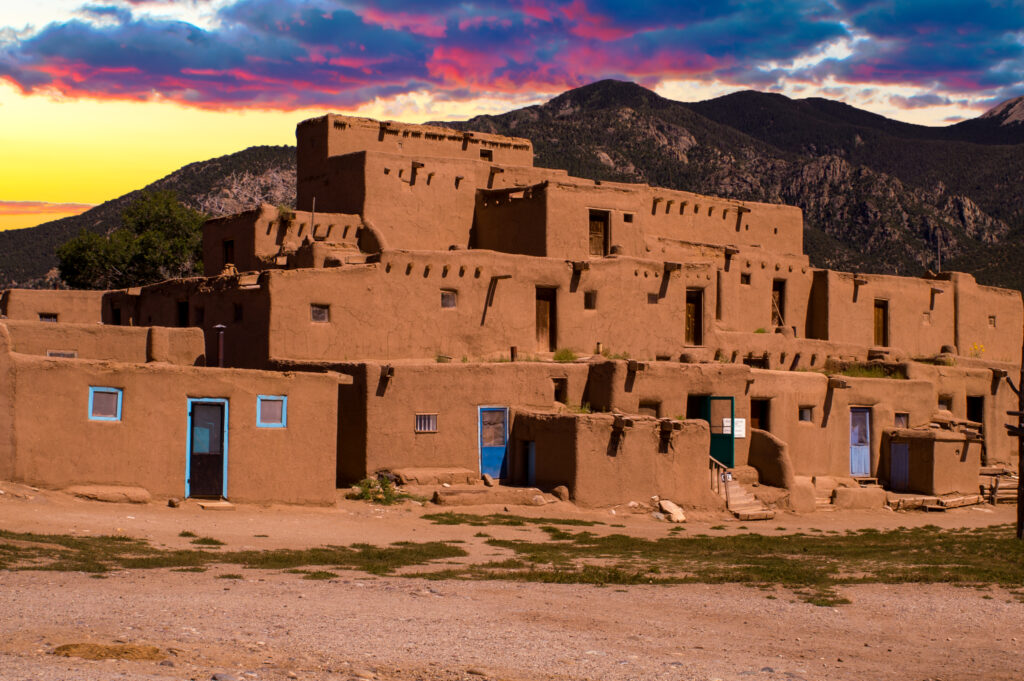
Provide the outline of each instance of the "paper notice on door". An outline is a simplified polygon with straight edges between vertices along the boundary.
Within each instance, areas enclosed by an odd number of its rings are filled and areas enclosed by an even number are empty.
[[[745,438],[746,422],[744,418],[734,418],[736,419],[723,418],[723,434],[728,434],[733,433],[735,438]]]

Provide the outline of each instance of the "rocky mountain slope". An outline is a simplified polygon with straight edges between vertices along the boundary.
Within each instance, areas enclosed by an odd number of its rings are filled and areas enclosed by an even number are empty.
[[[741,199],[800,205],[805,214],[805,246],[813,265],[861,271],[916,275],[937,267],[940,251],[943,268],[970,271],[985,283],[1024,289],[1024,131],[1024,98],[1007,101],[981,117],[952,126],[934,128],[903,123],[825,99],[792,100],[780,95],[746,92],[690,104],[667,100],[633,83],[602,81],[561,94],[545,104],[444,126],[528,137],[534,141],[537,165],[564,169],[579,176],[663,186]],[[263,200],[276,204],[294,201],[294,147],[255,147],[235,154],[187,166],[150,186],[176,189],[187,203],[214,215],[236,212]],[[130,194],[81,215],[27,230],[0,233],[0,286],[16,281],[21,285],[39,284],[55,262],[52,249],[82,228],[106,231],[115,227],[121,208],[134,197]]]

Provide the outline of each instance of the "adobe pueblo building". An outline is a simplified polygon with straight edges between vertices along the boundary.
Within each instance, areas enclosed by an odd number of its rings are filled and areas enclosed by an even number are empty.
[[[773,488],[785,505],[805,513],[821,505],[882,506],[887,490],[936,496],[979,494],[979,475],[1011,467],[1015,444],[1001,425],[1017,401],[1005,377],[1020,370],[1024,314],[1020,293],[978,285],[969,274],[948,273],[922,278],[853,274],[812,268],[803,252],[802,213],[795,207],[736,201],[642,185],[592,181],[533,166],[532,145],[526,139],[329,115],[298,125],[298,210],[263,205],[243,214],[211,220],[204,226],[204,276],[113,292],[7,290],[0,301],[0,478],[53,487],[83,484],[142,486],[156,496],[216,496],[252,502],[332,503],[336,488],[386,470],[413,482],[498,477],[503,485],[566,489],[577,504],[597,507],[657,496],[690,507],[729,508],[746,518],[771,515],[749,492]]]

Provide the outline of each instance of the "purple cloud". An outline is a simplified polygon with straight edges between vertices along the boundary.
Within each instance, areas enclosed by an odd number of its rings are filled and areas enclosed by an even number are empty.
[[[892,2],[876,0],[781,0],[773,3],[732,0],[635,0],[629,3],[601,0],[440,0],[428,9],[414,0],[237,0],[220,8],[210,29],[145,13],[145,5],[169,5],[165,0],[108,0],[82,8],[80,18],[54,23],[0,43],[0,75],[29,93],[45,87],[78,97],[146,99],[157,95],[197,107],[233,106],[288,109],[306,106],[350,107],[381,97],[427,89],[442,99],[525,92],[552,93],[601,78],[628,78],[650,85],[673,78],[715,79],[741,86],[771,89],[784,80],[820,83],[830,76],[841,81],[918,85],[939,97],[978,93],[988,96],[1024,87],[1024,7],[1018,2],[961,3],[952,0]],[[779,66],[852,37],[853,54],[798,70]],[[904,105],[929,105],[922,99]]]

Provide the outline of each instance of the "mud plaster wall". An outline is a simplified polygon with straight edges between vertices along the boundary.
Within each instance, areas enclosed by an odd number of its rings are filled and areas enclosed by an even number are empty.
[[[57,323],[99,323],[101,319],[101,308],[104,291],[41,290],[12,289],[4,292],[5,307],[0,312],[13,320],[40,321],[40,315],[48,315],[57,314]]]
[[[718,274],[721,328],[741,332],[770,331],[774,329],[772,295],[774,282],[781,282],[784,287],[782,310],[783,326],[794,329],[797,337],[815,337],[808,333],[808,314],[812,309],[813,271],[807,266],[804,257],[781,256],[755,249],[742,249],[739,253],[729,257],[729,270],[719,269]]]
[[[203,357],[203,337],[199,329],[164,329],[83,324],[54,324],[38,322],[5,321],[0,324],[9,330],[12,351],[23,354],[47,356],[51,352],[74,352],[77,358],[142,363],[149,361],[164,361],[177,364],[194,365]]]
[[[634,425],[614,434],[613,427],[614,418],[611,414],[565,415],[524,413],[518,416],[512,448],[513,468],[521,474],[524,469],[525,442],[534,442],[536,483],[544,490],[563,483],[569,487],[574,501],[581,506],[603,506],[646,500],[654,494],[690,507],[714,507],[720,503],[710,491],[708,479],[707,454],[710,440],[707,424],[702,421],[683,421],[680,430],[669,431],[662,451],[662,438],[659,421],[641,416],[632,420]]]
[[[10,479],[44,487],[59,488],[74,484],[141,485],[157,497],[182,496],[185,488],[188,397],[212,397],[229,399],[228,498],[240,502],[332,503],[334,498],[337,379],[324,375],[271,373],[45,359],[12,354],[15,373],[15,415],[13,421],[17,442]],[[111,422],[88,420],[89,386],[115,387],[123,390],[122,421]],[[288,428],[256,428],[257,395],[288,395]]]
[[[608,414],[577,417],[576,455],[578,460],[573,488],[575,501],[582,506],[598,506],[635,500],[644,501],[654,494],[689,507],[713,507],[720,504],[709,488],[707,454],[710,444],[710,431],[704,421],[685,421],[680,431],[672,431],[668,439],[668,452],[659,451],[660,431],[658,422],[650,418],[635,418],[633,428],[625,428],[614,455],[609,455],[613,417]]]
[[[879,464],[879,479],[888,484],[890,480],[890,447],[895,443],[905,443],[908,447],[908,491],[934,495],[940,495],[958,492],[962,494],[977,493],[979,488],[978,470],[981,463],[981,443],[969,443],[963,434],[945,431],[912,431],[900,429],[888,431],[884,435],[882,455]]]
[[[9,333],[6,325],[0,324],[0,479],[12,481],[14,472],[15,430],[13,426],[14,418],[14,402],[15,378],[10,358],[10,342]]]
[[[205,338],[206,365],[218,365],[218,333],[214,326],[224,325],[225,367],[267,368],[268,360],[268,331],[271,327],[269,297],[264,283],[266,275],[245,274],[207,279],[180,280],[145,287],[138,298],[133,316],[143,324],[170,327],[178,327],[179,303],[187,304],[189,325],[202,328]],[[113,298],[109,304],[117,304],[117,298]],[[305,309],[308,316],[308,303]]]
[[[549,350],[547,336],[538,343],[536,309],[537,286],[556,288],[557,346],[593,354],[599,341],[610,351],[627,351],[645,356],[672,352],[682,344],[686,281],[706,285],[711,281],[708,271],[673,272],[666,285],[662,264],[617,259],[599,262],[575,278],[567,263],[481,252],[417,253],[388,252],[378,264],[331,269],[268,273],[269,295],[272,305],[269,334],[271,356],[277,359],[324,360],[451,357],[455,360],[506,358],[512,345],[524,356]],[[310,304],[330,306],[330,323],[312,322]],[[456,291],[456,308],[441,308],[441,289]],[[597,310],[585,310],[585,291],[597,291]]]
[[[480,406],[510,407],[508,427],[511,433],[518,409],[556,410],[553,378],[566,379],[569,402],[579,404],[587,381],[587,366],[582,364],[518,363],[474,364],[393,365],[394,377],[381,382],[380,365],[368,364],[366,371],[366,474],[383,468],[416,467],[460,467],[475,471],[480,471],[478,436]],[[415,433],[415,415],[419,414],[437,414],[437,433]],[[342,467],[350,470],[346,462]]]
[[[355,119],[332,115],[299,123],[296,132],[297,142],[298,208],[310,210],[313,196],[317,196],[318,205],[332,193],[326,179],[332,172],[329,168],[332,158],[361,152],[382,153],[414,157],[421,162],[427,159],[454,159],[517,166],[533,166],[532,144],[527,140],[480,133],[464,133],[431,126],[416,126]],[[489,151],[491,159],[483,159],[481,150]]]

